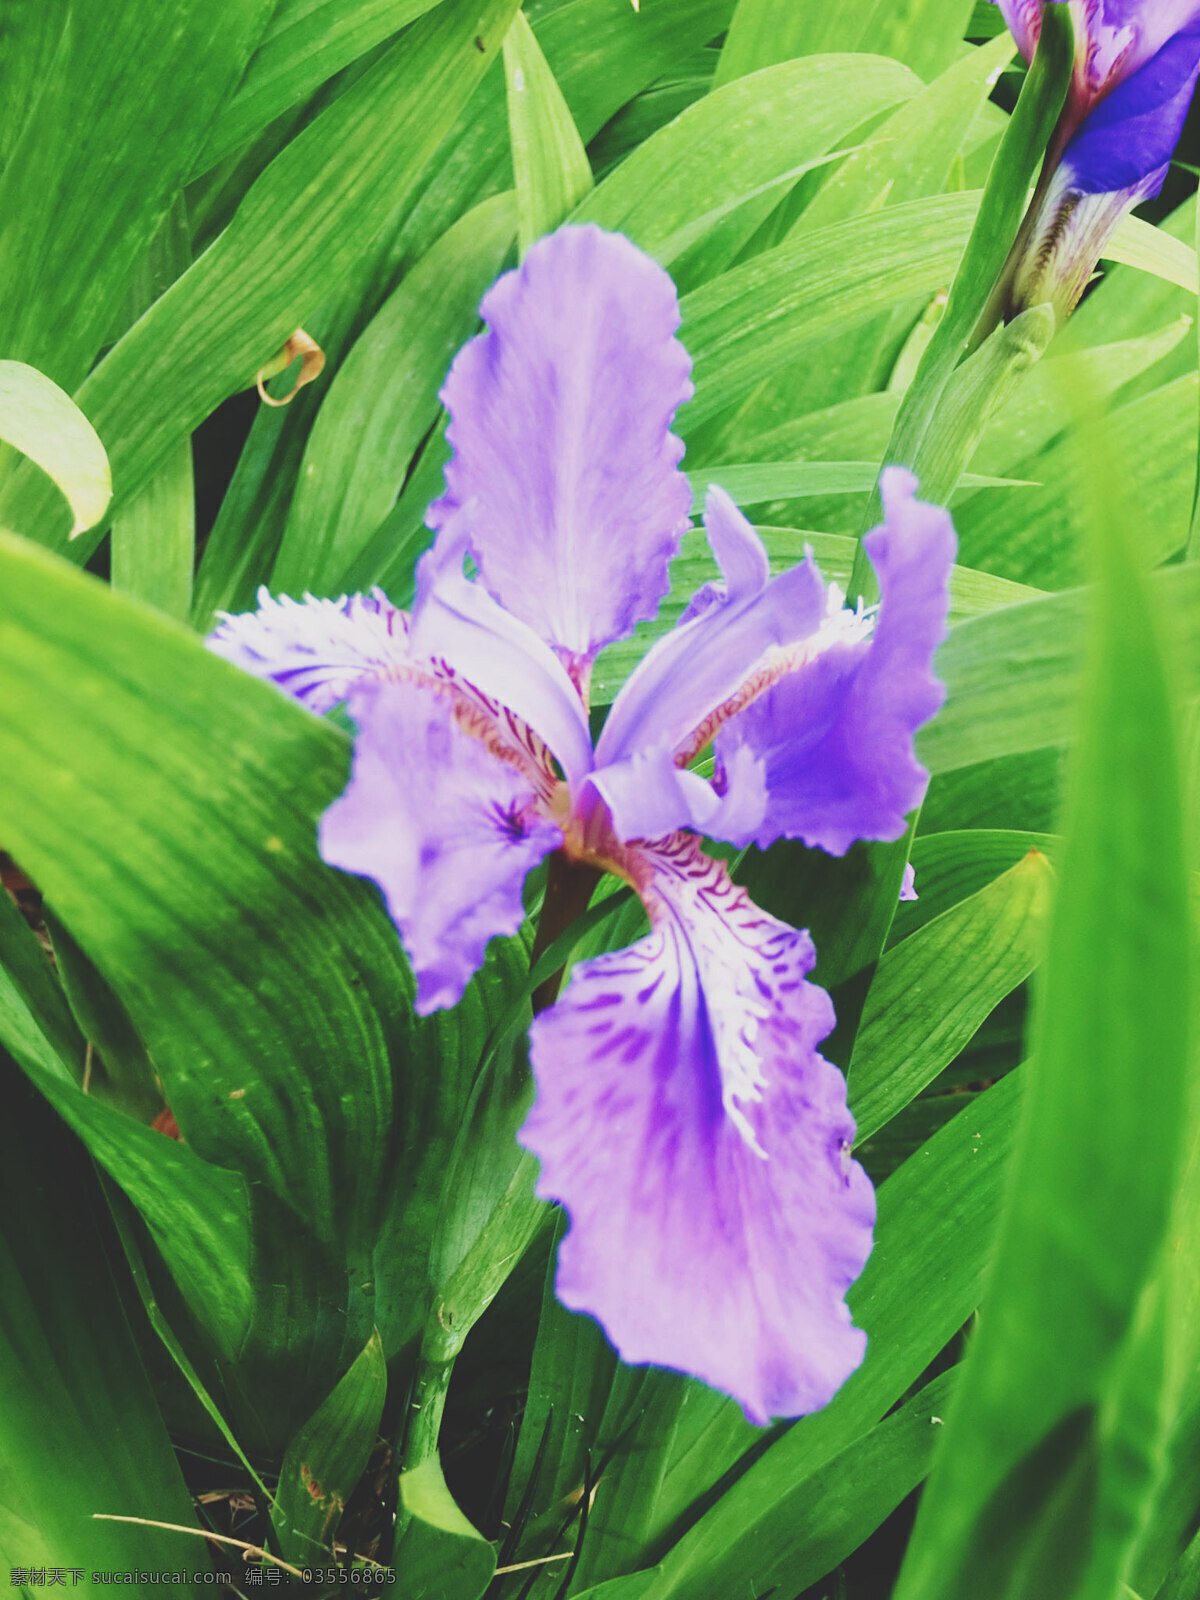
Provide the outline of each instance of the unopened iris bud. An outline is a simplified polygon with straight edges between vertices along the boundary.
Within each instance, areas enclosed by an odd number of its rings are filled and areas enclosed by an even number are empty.
[[[1010,317],[1036,304],[1051,304],[1060,322],[1075,307],[1120,219],[1136,205],[1159,194],[1184,123],[1200,68],[1200,0],[1049,0],[1070,5],[1076,44],[1072,82],[1012,263],[1007,309]],[[1031,59],[1039,37],[1046,0],[996,0],[1025,58]]]

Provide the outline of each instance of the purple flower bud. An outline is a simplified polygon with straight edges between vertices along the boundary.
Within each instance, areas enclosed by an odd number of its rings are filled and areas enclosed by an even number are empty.
[[[1011,315],[1039,303],[1051,303],[1060,320],[1069,314],[1082,294],[1117,223],[1135,205],[1159,193],[1183,126],[1200,69],[1200,0],[1064,0],[1069,3],[1077,42],[1072,82],[1031,206],[1020,234],[1009,297]],[[1044,0],[997,0],[1022,53],[1031,60],[1040,32]]]

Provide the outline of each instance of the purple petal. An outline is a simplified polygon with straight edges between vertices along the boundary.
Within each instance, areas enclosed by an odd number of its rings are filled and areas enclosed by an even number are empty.
[[[872,638],[858,643],[835,643],[781,680],[729,722],[714,743],[733,793],[733,759],[747,745],[763,765],[768,798],[764,822],[750,837],[763,848],[781,837],[795,838],[839,856],[857,839],[895,840],[906,830],[906,813],[921,802],[928,774],[913,754],[913,736],[941,705],[945,691],[930,669],[934,654],[946,630],[949,575],[957,542],[947,512],[914,499],[916,480],[902,469],[888,468],[881,480],[886,522],[866,537],[865,546],[878,575],[881,597]]]
[[[1040,32],[1043,0],[995,0],[1019,49],[1026,60],[1031,62]]]
[[[728,776],[723,794],[698,774],[677,765],[670,751],[662,747],[648,752],[637,752],[592,774],[589,781],[607,805],[616,837],[623,841],[654,840],[685,826],[714,838],[736,840],[753,836],[765,817],[768,800],[762,764],[746,746],[733,753],[734,770]]]
[[[568,674],[551,649],[529,627],[498,605],[478,583],[468,582],[462,571],[462,547],[442,534],[418,565],[418,587],[411,628],[412,648],[424,658],[442,661],[456,674],[512,712],[540,735],[559,761],[569,781],[581,779],[593,765],[591,739],[583,703]]]
[[[1014,315],[1036,305],[1051,304],[1060,322],[1071,313],[1089,283],[1105,247],[1122,218],[1138,203],[1157,192],[1168,170],[1165,165],[1142,183],[1114,193],[1085,194],[1072,186],[1072,171],[1064,162],[1052,176],[1015,274],[1010,298]]]
[[[690,489],[677,465],[684,446],[669,430],[676,410],[691,394],[690,359],[674,335],[680,320],[675,288],[665,271],[624,238],[589,226],[562,229],[533,246],[520,269],[500,277],[480,306],[490,330],[467,343],[453,364],[441,396],[452,417],[447,436],[455,452],[446,470],[447,493],[430,508],[429,524],[439,530],[461,512],[484,583],[498,602],[572,659],[583,660],[654,614],[668,587],[668,564],[689,521]]]
[[[1070,0],[1076,43],[1075,81],[1072,116],[1080,115],[1106,91],[1135,74],[1177,34],[1200,20],[1200,0]],[[1045,0],[995,0],[1025,60],[1031,61],[1039,37]]]
[[[1193,28],[1176,35],[1148,61],[1105,96],[1089,113],[1065,151],[1063,165],[1069,174],[1069,187],[1080,194],[1101,194],[1131,189],[1153,178],[1153,186],[1138,194],[1139,200],[1157,193],[1183,128],[1200,67],[1200,30]]]
[[[919,899],[915,886],[915,869],[910,861],[905,867],[899,897],[900,902],[913,902]]]
[[[422,1014],[457,1003],[493,936],[515,934],[523,921],[522,886],[526,873],[562,843],[561,831],[539,813],[537,796],[525,773],[499,758],[457,724],[453,686],[411,682],[373,682],[352,689],[348,706],[359,727],[350,785],[321,818],[320,853],[328,864],[372,879],[382,890],[389,912],[399,930],[417,978],[416,1010]]]
[[[1073,8],[1077,37],[1077,73],[1083,71],[1089,89],[1096,94],[1137,74],[1175,35],[1193,26],[1200,18],[1199,0],[1075,0]]]
[[[595,748],[597,768],[657,749],[675,752],[713,712],[741,690],[752,671],[772,649],[806,637],[818,628],[825,610],[825,591],[811,559],[770,580],[766,554],[758,535],[722,488],[710,488],[705,509],[706,533],[725,580],[724,589],[708,586],[678,625],[655,644],[622,687]]]
[[[407,616],[389,604],[381,591],[334,600],[307,596],[300,602],[287,597],[272,598],[264,586],[258,592],[259,609],[252,613],[224,616],[206,642],[210,650],[255,675],[269,680],[320,715],[345,700],[353,684],[382,675],[408,661]]]
[[[828,995],[805,980],[816,959],[808,936],[760,912],[689,836],[681,835],[639,856],[653,932],[628,949],[579,964],[559,1002],[535,1021],[530,1040],[538,1097],[520,1138],[543,1164],[537,1192],[566,1204],[572,1224],[560,1250],[555,1288],[564,1305],[597,1316],[623,1359],[680,1369],[734,1396],[754,1422],[809,1413],[824,1405],[862,1361],[866,1337],[853,1327],[843,1298],[870,1252],[875,1199],[866,1176],[849,1155],[853,1132],[842,1075],[816,1052],[835,1020]]]

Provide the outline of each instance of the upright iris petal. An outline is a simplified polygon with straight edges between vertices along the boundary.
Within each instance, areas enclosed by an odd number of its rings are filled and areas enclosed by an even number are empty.
[[[684,446],[669,430],[675,411],[691,395],[690,360],[675,335],[680,319],[674,287],[666,273],[628,241],[593,227],[568,228],[529,252],[519,271],[505,275],[486,295],[480,309],[490,328],[459,352],[441,395],[452,419],[447,435],[455,453],[446,470],[447,493],[431,509],[431,526],[456,530],[477,562],[486,588],[498,601],[571,659],[587,661],[602,647],[653,616],[668,587],[668,564],[687,525],[692,493],[678,465]]]
[[[1159,193],[1184,123],[1200,69],[1200,0],[1069,0],[1076,34],[1076,58],[1071,88],[1013,259],[1010,307],[1015,312],[1038,303],[1052,303],[1060,317],[1067,315],[1080,297],[1116,225],[1130,208]],[[1045,0],[997,0],[1023,54],[1030,60],[1039,36]]]
[[[603,871],[624,879],[641,896],[651,931],[631,947],[584,961],[529,1035],[538,1096],[520,1138],[541,1160],[539,1191],[571,1214],[557,1272],[560,1297],[598,1317],[624,1358],[682,1369],[734,1395],[755,1422],[823,1406],[864,1356],[844,1300],[871,1248],[874,1195],[850,1152],[854,1131],[841,1074],[818,1053],[835,1020],[829,996],[808,980],[816,958],[810,937],[759,910],[700,846],[701,832],[736,841],[800,836],[839,852],[854,838],[896,838],[925,784],[911,738],[941,700],[930,662],[944,627],[954,536],[946,513],[920,503],[906,473],[884,479],[885,526],[868,539],[882,588],[879,608],[849,610],[810,559],[773,578],[760,537],[721,490],[711,492],[704,520],[723,582],[705,587],[627,681],[593,750],[586,695],[593,652],[656,610],[689,500],[670,423],[689,386],[674,291],[665,274],[624,239],[594,229],[567,229],[541,242],[483,301],[490,329],[460,354],[445,388],[456,454],[431,519],[438,537],[421,564],[411,619],[376,596],[297,603],[263,597],[257,614],[223,620],[212,648],[320,712],[345,699],[359,730],[350,782],[319,826],[323,858],[378,884],[415,970],[419,1011],[455,1004],[491,938],[518,930],[525,873],[549,854],[553,873],[589,887]],[[688,765],[711,744],[717,771],[709,780]]]

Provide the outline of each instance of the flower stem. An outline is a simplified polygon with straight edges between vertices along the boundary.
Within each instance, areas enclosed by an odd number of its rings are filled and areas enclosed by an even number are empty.
[[[423,1346],[415,1372],[400,1463],[401,1473],[415,1468],[436,1454],[443,1413],[456,1355],[427,1354]]]
[[[545,897],[531,956],[531,967],[535,965],[544,951],[580,917],[587,911],[593,891],[603,875],[600,869],[588,863],[569,859],[561,849],[550,856]],[[557,997],[565,968],[561,968],[533,991],[532,1008],[535,1015],[551,1006]]]

